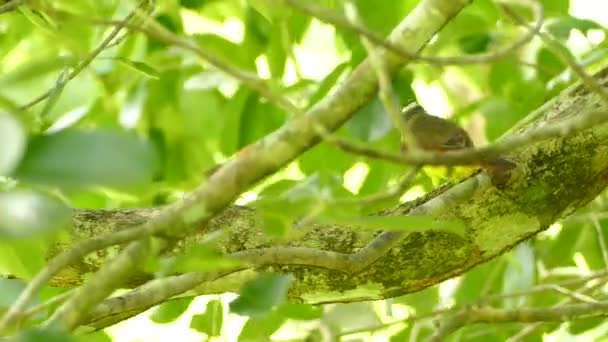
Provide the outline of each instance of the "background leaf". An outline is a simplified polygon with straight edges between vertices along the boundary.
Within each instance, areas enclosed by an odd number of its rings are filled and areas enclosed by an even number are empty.
[[[258,277],[244,286],[240,292],[240,296],[230,303],[230,311],[240,315],[253,317],[260,316],[266,313],[274,307],[284,301],[292,278],[286,275],[272,274],[263,274]]]
[[[32,182],[66,187],[87,186],[105,186],[120,189],[136,189],[150,184],[154,177],[158,166],[155,152],[150,143],[138,138],[134,135],[116,130],[97,130],[93,131],[67,130],[47,136],[40,136],[31,141],[24,158],[17,171],[17,177]]]

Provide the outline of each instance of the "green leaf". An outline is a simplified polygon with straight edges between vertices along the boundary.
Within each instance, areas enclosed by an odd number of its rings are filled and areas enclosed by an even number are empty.
[[[114,58],[118,61],[123,65],[129,68],[145,75],[152,78],[156,79],[160,77],[161,73],[155,68],[149,65],[144,62],[131,60],[124,58]]]
[[[113,342],[113,339],[103,330],[99,330],[91,333],[81,334],[76,336],[76,340],[79,342]]]
[[[341,175],[353,165],[356,159],[352,156],[339,150],[337,147],[327,143],[321,143],[301,155],[298,161],[301,171],[307,175],[319,174],[330,175]]]
[[[317,88],[313,94],[309,97],[309,101],[308,105],[311,106],[327,95],[331,89],[335,87],[338,80],[346,71],[349,65],[348,63],[341,63],[334,67],[334,69],[328,74],[325,77],[319,84]]]
[[[243,115],[248,115],[246,111],[249,100],[249,97],[253,96],[250,90],[245,87],[240,87],[233,97],[225,105],[221,110],[223,117],[221,121],[222,127],[219,133],[221,133],[221,138],[219,142],[219,147],[221,152],[226,155],[231,155],[237,151],[239,147],[241,119]]]
[[[393,131],[393,123],[383,104],[380,100],[378,96],[376,96],[364,106],[358,110],[346,124],[346,131],[359,140],[370,141],[377,141],[385,137],[389,132]],[[412,88],[413,75],[411,71],[403,70],[394,76],[392,83],[392,87],[397,99],[396,99],[399,104],[405,105],[414,101],[416,97]]]
[[[185,297],[171,300],[167,302],[160,304],[149,317],[152,321],[158,324],[165,324],[173,322],[179,318],[188,308],[194,297]]]
[[[17,171],[17,177],[27,181],[60,186],[68,188],[94,186],[102,186],[126,190],[134,190],[150,184],[155,176],[157,168],[157,157],[150,143],[126,132],[115,130],[100,130],[91,131],[67,130],[47,136],[39,136],[31,142],[23,160]]]
[[[230,303],[230,311],[245,316],[258,317],[266,313],[276,306],[282,303],[285,299],[287,292],[292,280],[290,276],[277,274],[263,274],[249,282],[241,289],[239,297]]]
[[[528,243],[523,243],[519,245],[511,252],[513,257],[509,262],[504,273],[503,284],[503,290],[502,288],[503,294],[515,292],[526,291],[536,284],[536,258],[532,246]],[[521,297],[509,298],[505,298],[504,303],[507,308],[515,308],[525,304],[526,296]]]
[[[202,314],[198,314],[193,316],[190,323],[190,328],[195,330],[199,332],[207,334],[209,336],[220,336],[223,323],[223,308],[221,300],[212,300],[207,303],[205,312]]]
[[[464,274],[453,296],[456,305],[466,305],[475,303],[480,297],[492,293],[498,293],[500,289],[499,288],[502,283],[503,272],[505,263],[505,258],[499,258],[484,264],[480,265]]]
[[[243,110],[243,114],[240,118],[239,137],[239,142],[238,147],[241,148],[246,146],[269,133],[279,128],[284,123],[286,118],[285,113],[277,108],[273,105],[267,102],[262,102],[258,96],[250,96]]]
[[[232,65],[245,70],[252,71],[256,70],[255,60],[258,54],[254,52],[253,53],[230,41],[220,36],[213,34],[200,34],[193,36],[195,41],[204,51],[208,51],[212,56],[223,61],[227,62]]]
[[[323,314],[323,306],[317,305],[303,304],[299,304],[285,303],[278,308],[278,313],[290,319],[297,320],[313,320],[321,318]]]
[[[18,239],[0,239],[0,274],[8,274],[13,275],[20,279],[29,279],[41,269],[46,264],[47,258],[47,254],[52,242],[47,238],[41,236],[36,238]]]
[[[362,108],[355,113],[350,120],[346,123],[346,127],[349,133],[357,139],[367,141],[373,141],[381,138],[392,129],[392,122],[383,105],[379,99],[376,97]]]
[[[546,17],[561,15],[567,15],[569,10],[570,4],[570,0],[543,0],[541,1],[543,8]]]
[[[336,327],[342,330],[347,330],[362,329],[380,324],[381,322],[377,312],[373,307],[374,302],[359,302],[343,304],[339,303],[326,309],[323,318],[323,323],[331,327]]]
[[[268,236],[273,237],[285,237],[293,223],[293,217],[285,215],[280,213],[267,211],[263,211],[261,214],[262,224],[264,231]]]
[[[290,12],[288,7],[281,3],[273,0],[248,0],[248,4],[257,12],[264,16],[268,21],[283,18]]]
[[[52,32],[57,29],[57,24],[51,20],[48,16],[41,12],[34,10],[28,6],[20,6],[16,9],[33,24],[44,31],[48,32]]]
[[[485,99],[480,103],[479,110],[484,116],[486,120],[485,123],[486,136],[490,141],[494,141],[514,125],[524,114],[510,102],[501,97],[490,97]]]
[[[27,140],[25,132],[20,122],[8,114],[0,112],[0,176],[10,174],[15,168],[22,157],[25,149]]]
[[[600,24],[588,19],[582,19],[571,16],[566,16],[564,17],[556,18],[546,25],[547,30],[552,34],[558,38],[562,39],[566,39],[569,37],[571,30],[575,29],[580,31],[586,35],[589,30],[597,29],[602,30],[603,28]]]
[[[581,253],[584,257],[587,264],[591,269],[601,269],[605,267],[603,256],[600,248],[599,247],[598,235],[595,230],[592,224],[582,225],[582,226],[576,241],[574,248],[575,253]],[[605,227],[603,227],[601,231],[605,231]]]
[[[0,239],[13,238],[25,238],[56,231],[69,225],[71,218],[71,210],[67,205],[49,196],[29,190],[15,190],[10,192],[0,193],[0,231]]]
[[[206,0],[180,0],[179,2],[180,6],[189,9],[197,9],[201,7],[207,2],[209,2]]]
[[[489,84],[491,91],[497,95],[504,95],[509,88],[513,85],[518,86],[523,82],[523,73],[520,65],[512,61],[504,61],[492,65],[489,76]]]
[[[492,20],[492,16],[488,16],[485,11],[475,11],[467,9],[463,11],[458,15],[447,23],[447,24],[437,37],[436,41],[433,45],[437,48],[442,47],[449,47],[459,43],[460,38],[473,35],[486,33],[496,25],[496,19]]]
[[[271,335],[281,327],[285,322],[288,319],[275,311],[273,311],[261,317],[251,317],[244,325],[239,335],[238,341],[248,342],[257,341],[269,341]]]
[[[538,76],[542,81],[547,81],[558,74],[565,69],[566,65],[562,62],[560,58],[547,48],[541,48],[538,53],[536,57],[537,64],[543,66],[543,69],[538,71]]]
[[[26,330],[19,333],[17,337],[17,341],[22,342],[38,342],[42,341],[49,342],[70,342],[75,341],[74,337],[68,334],[55,331],[50,329],[44,330],[37,328],[31,328]]]
[[[465,53],[470,54],[475,54],[485,52],[487,51],[489,46],[492,41],[492,37],[487,33],[477,33],[461,37],[458,41],[460,47]]]
[[[239,260],[231,259],[216,251],[212,245],[206,244],[195,244],[187,247],[183,253],[173,256],[167,258],[167,263],[162,270],[164,274],[184,273],[196,271],[209,271],[230,268],[240,264]]]
[[[415,309],[415,313],[418,315],[431,312],[438,306],[440,301],[439,288],[438,286],[433,286],[418,292],[413,293],[402,296],[396,299],[395,303],[404,304],[412,307]]]
[[[261,214],[265,231],[272,236],[284,236],[297,218],[306,217],[310,219],[314,216],[318,216],[326,212],[336,213],[340,212],[344,215],[353,214],[353,205],[335,205],[331,203],[331,198],[345,197],[351,195],[335,177],[323,177],[318,174],[314,174],[300,181],[283,180],[269,186],[263,190],[258,199],[250,205],[257,209]]]
[[[373,31],[382,34],[387,34],[412,8],[417,2],[413,0],[389,1],[383,2],[380,5],[378,2],[366,0],[355,0],[354,3],[356,5],[358,13],[367,27]]]
[[[281,79],[284,73],[287,59],[287,53],[285,50],[285,46],[284,42],[286,42],[288,38],[281,25],[278,23],[274,25],[267,49],[265,53],[272,78],[277,79]]]
[[[591,330],[606,322],[604,317],[594,317],[577,320],[571,322],[567,325],[567,329],[569,333],[575,335],[582,334]]]
[[[0,278],[0,316],[13,304],[17,297],[22,291],[26,287],[23,281],[16,279],[12,279]]]

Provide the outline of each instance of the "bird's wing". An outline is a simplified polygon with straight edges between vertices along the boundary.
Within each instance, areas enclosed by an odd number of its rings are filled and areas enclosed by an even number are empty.
[[[458,131],[458,133],[453,135],[447,139],[443,142],[442,147],[447,150],[463,149],[464,148],[473,147],[473,143],[467,133],[463,129],[462,131]]]

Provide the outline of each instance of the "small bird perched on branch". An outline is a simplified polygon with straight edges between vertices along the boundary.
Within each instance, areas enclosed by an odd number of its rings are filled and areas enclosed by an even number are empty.
[[[469,135],[465,130],[454,123],[445,119],[428,114],[419,104],[414,103],[405,107],[402,111],[402,117],[410,131],[418,148],[424,150],[442,152],[475,147]],[[516,166],[515,163],[503,158],[498,158],[488,161],[479,161],[479,165],[488,172],[494,185],[498,187],[504,186],[509,180],[511,176],[511,170]],[[407,152],[408,146],[403,142],[401,148],[402,152]]]

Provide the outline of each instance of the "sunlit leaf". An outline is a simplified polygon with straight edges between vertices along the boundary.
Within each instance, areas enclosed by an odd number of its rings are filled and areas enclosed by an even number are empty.
[[[188,308],[194,297],[186,297],[184,298],[180,298],[168,301],[159,305],[149,317],[152,321],[158,324],[163,324],[170,323],[178,319]]]
[[[279,313],[274,311],[260,317],[250,317],[243,327],[239,335],[238,341],[246,342],[247,341],[266,341],[270,340],[270,336],[284,324],[287,318]]]
[[[223,308],[221,300],[212,300],[207,303],[206,308],[204,313],[195,315],[192,318],[190,324],[190,328],[195,330],[199,332],[207,334],[209,336],[220,336],[222,328],[223,322]]]
[[[563,39],[567,39],[572,29],[580,30],[585,36],[589,30],[596,29],[603,29],[601,25],[591,20],[587,19],[581,19],[576,17],[570,16],[556,18],[546,25],[548,31],[552,34],[559,38]]]
[[[505,259],[499,258],[479,266],[471,270],[464,274],[457,287],[452,297],[455,302],[460,305],[465,305],[474,303],[482,296],[499,292],[504,273]]]
[[[10,174],[20,161],[26,146],[26,134],[21,124],[13,117],[5,113],[0,112],[0,176]]]
[[[373,141],[382,138],[392,127],[392,122],[381,101],[376,97],[365,106],[353,115],[353,116],[346,124],[348,131],[356,138],[366,141]]]
[[[120,189],[135,189],[151,183],[158,167],[155,152],[150,143],[143,140],[132,134],[113,130],[100,130],[90,131],[66,130],[58,133],[46,136],[39,136],[30,143],[24,158],[17,171],[17,177],[27,181],[69,187],[104,186]]]
[[[285,299],[286,294],[292,280],[290,276],[277,274],[263,274],[249,282],[241,289],[239,297],[230,303],[230,311],[243,316],[250,316],[254,317],[263,315],[276,306],[282,303]]]
[[[23,239],[0,239],[0,273],[13,275],[20,279],[29,279],[41,269],[45,265],[48,251],[50,248],[51,241],[47,238],[41,236]]]
[[[218,252],[210,245],[200,244],[202,245],[196,245],[188,246],[184,252],[168,258],[166,263],[163,267],[162,271],[168,274],[179,273],[183,273],[195,271],[206,271],[222,269],[233,267],[241,263],[235,259],[231,259]]]
[[[255,59],[258,55],[255,53],[249,53],[249,51],[243,49],[236,44],[221,36],[213,34],[200,34],[195,36],[194,35],[194,40],[206,51],[212,54],[216,58],[228,62],[233,65],[246,70],[255,70]]]
[[[67,227],[71,217],[71,209],[58,200],[43,194],[28,190],[16,190],[0,194],[0,232],[0,239],[5,238],[22,238],[54,231],[54,230]]]
[[[323,307],[319,305],[299,304],[286,303],[281,305],[278,310],[280,314],[290,319],[299,320],[312,320],[321,318],[323,313]]]

